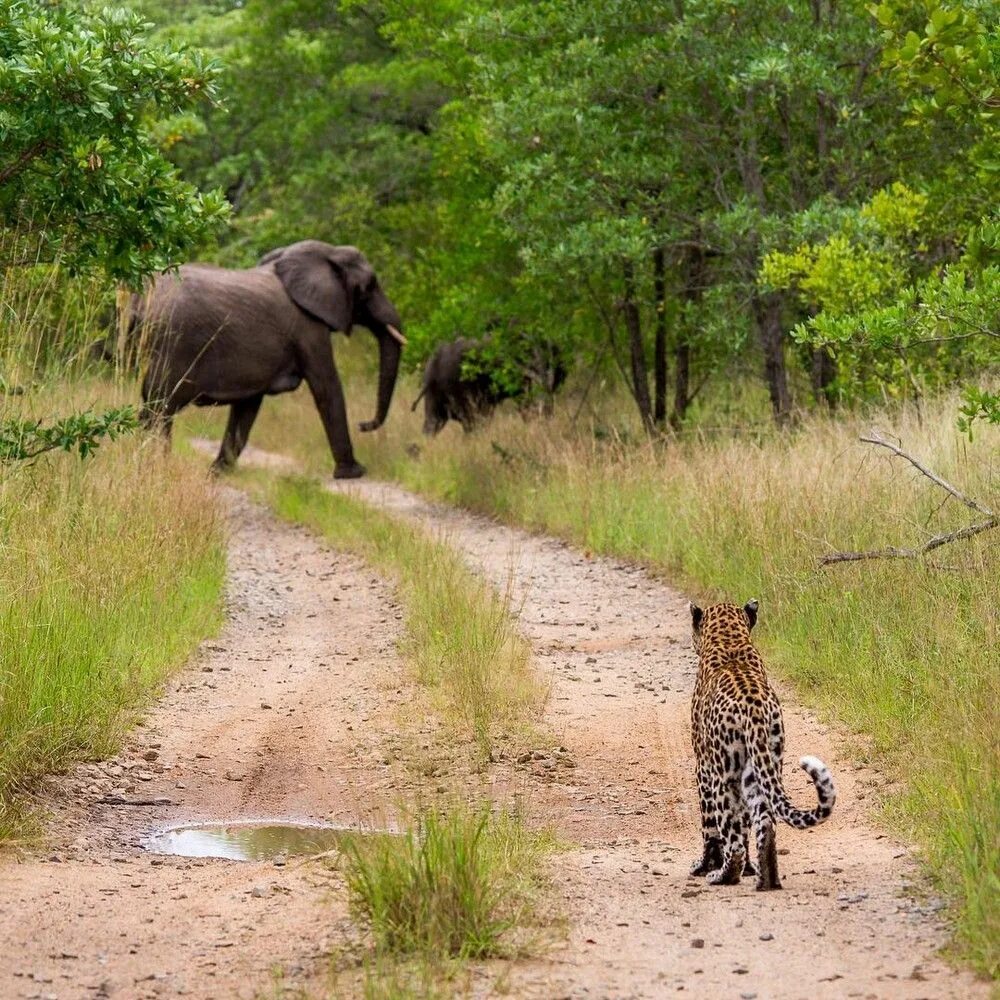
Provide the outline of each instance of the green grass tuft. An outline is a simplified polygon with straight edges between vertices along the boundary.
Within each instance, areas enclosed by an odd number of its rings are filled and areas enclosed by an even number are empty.
[[[416,954],[435,959],[481,959],[513,954],[517,946],[509,932],[532,922],[532,904],[539,885],[538,865],[546,839],[527,831],[518,817],[510,813],[491,814],[488,808],[459,807],[444,813],[429,811],[419,815],[415,827],[402,835],[352,839],[345,847],[344,869],[353,907],[370,929],[377,953],[396,955]]]
[[[56,452],[30,464],[0,467],[0,734],[0,841],[25,834],[25,816],[18,793],[40,775],[65,768],[77,759],[96,759],[113,753],[149,698],[170,670],[184,663],[199,641],[219,628],[225,569],[224,533],[212,490],[201,471],[135,436],[103,445],[91,459]],[[69,409],[75,390],[63,385],[58,394],[30,400],[35,411]]]

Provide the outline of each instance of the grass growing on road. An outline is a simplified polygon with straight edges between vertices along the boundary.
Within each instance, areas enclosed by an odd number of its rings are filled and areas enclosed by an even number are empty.
[[[408,638],[404,653],[414,666],[418,682],[439,694],[447,714],[469,732],[487,760],[498,740],[523,737],[540,714],[545,691],[532,674],[530,646],[518,632],[511,616],[511,593],[499,594],[472,574],[453,551],[416,528],[349,497],[330,493],[315,481],[300,477],[274,478],[258,475],[245,476],[282,517],[312,528],[338,548],[353,551],[400,582]]]
[[[181,665],[199,640],[219,627],[225,558],[222,527],[205,473],[197,467],[166,455],[160,446],[137,436],[102,445],[95,456],[83,462],[75,456],[56,452],[30,465],[20,464],[0,469],[0,841],[20,834],[24,817],[16,794],[39,775],[65,767],[75,759],[100,757],[113,751],[148,696],[171,668]],[[119,402],[105,386],[65,384],[6,402],[8,415],[48,414]]]
[[[377,954],[402,955],[416,954],[431,959],[481,959],[513,954],[518,946],[511,933],[533,922],[534,903],[540,883],[539,862],[546,848],[546,837],[527,831],[518,816],[504,812],[493,815],[488,808],[460,806],[444,813],[429,811],[418,816],[415,826],[401,836],[358,838],[346,844],[344,870],[354,911],[369,925]]]

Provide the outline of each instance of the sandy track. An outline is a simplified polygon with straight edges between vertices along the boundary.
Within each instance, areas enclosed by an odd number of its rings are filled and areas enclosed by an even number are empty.
[[[251,998],[268,989],[273,967],[283,967],[289,983],[322,981],[329,951],[349,938],[343,892],[322,866],[257,864],[154,858],[139,849],[149,829],[172,822],[277,817],[379,825],[396,803],[394,707],[407,696],[395,650],[399,615],[390,590],[354,558],[332,554],[303,531],[277,523],[234,491],[226,491],[231,528],[228,624],[217,641],[208,644],[129,739],[129,749],[110,762],[85,766],[51,783],[45,794],[52,811],[50,844],[43,854],[0,859],[0,998],[156,997]],[[175,804],[146,809],[99,805],[96,799],[117,790],[133,798],[167,797]]]
[[[876,773],[851,767],[838,739],[784,696],[789,761],[785,781],[800,804],[814,802],[814,792],[794,762],[804,753],[818,754],[834,769],[840,800],[829,823],[811,832],[779,831],[780,866],[785,888],[779,893],[755,893],[751,879],[738,887],[713,887],[686,874],[699,845],[688,715],[696,661],[690,649],[687,601],[637,568],[602,559],[592,559],[555,540],[533,536],[445,506],[430,503],[394,486],[364,480],[331,486],[439,532],[464,555],[469,565],[502,589],[512,577],[521,625],[552,688],[545,721],[579,764],[573,769],[533,764],[536,782],[531,798],[535,815],[581,846],[558,857],[553,868],[571,927],[567,944],[515,973],[513,993],[518,996],[623,998],[680,995],[708,998],[930,998],[987,996],[987,988],[968,975],[956,973],[933,956],[946,937],[931,915],[938,904],[919,905],[903,895],[907,885],[919,880],[905,846],[871,827],[864,804],[880,780]]]
[[[320,865],[239,864],[150,858],[139,847],[149,829],[176,821],[276,816],[380,824],[413,785],[411,720],[403,727],[399,707],[414,701],[395,652],[399,614],[388,588],[357,560],[331,553],[305,533],[279,524],[228,489],[232,526],[229,621],[224,632],[175,683],[115,761],[80,768],[50,785],[51,847],[0,863],[0,997],[256,997],[279,965],[290,983],[321,989],[331,953],[353,938],[341,887]],[[516,966],[508,995],[540,998],[581,997],[937,998],[986,996],[986,987],[934,960],[943,929],[902,891],[916,876],[905,847],[870,827],[863,807],[879,776],[847,766],[837,739],[785,699],[790,759],[816,752],[834,767],[840,798],[832,821],[812,833],[779,832],[784,892],[757,895],[750,885],[715,889],[685,874],[698,842],[687,719],[694,668],[685,603],[679,595],[637,570],[422,500],[394,487],[364,481],[334,486],[443,534],[476,570],[502,588],[512,574],[522,625],[551,688],[545,722],[578,766],[550,754],[522,766],[512,779],[507,761],[485,778],[506,796],[515,788],[538,822],[552,825],[573,847],[552,862],[554,890],[569,921],[568,939],[542,957]],[[113,791],[172,799],[173,805],[138,809],[99,805],[96,799]],[[786,778],[800,802],[811,801],[804,777],[792,766]],[[474,978],[475,995],[490,995],[491,975]],[[249,448],[244,460],[281,464]]]

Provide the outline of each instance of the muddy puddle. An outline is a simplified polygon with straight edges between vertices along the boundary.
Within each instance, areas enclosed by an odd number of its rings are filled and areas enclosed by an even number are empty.
[[[206,823],[175,826],[155,832],[146,839],[143,846],[150,853],[197,858],[216,858],[237,861],[265,861],[294,856],[311,856],[341,848],[348,839],[383,834],[379,831],[367,831],[350,828],[275,821],[258,822]]]

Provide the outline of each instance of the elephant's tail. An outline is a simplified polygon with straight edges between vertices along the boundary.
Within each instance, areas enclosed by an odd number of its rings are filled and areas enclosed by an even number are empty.
[[[423,397],[428,389],[426,385],[422,387],[422,388],[419,394],[413,402],[411,406],[411,412],[415,411],[420,401]]]

